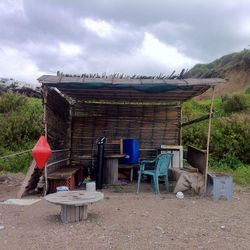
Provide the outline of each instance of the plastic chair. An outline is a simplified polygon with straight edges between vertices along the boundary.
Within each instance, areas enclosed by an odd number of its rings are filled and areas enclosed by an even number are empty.
[[[167,192],[169,191],[168,184],[168,170],[173,154],[171,153],[162,153],[157,156],[154,160],[144,160],[140,162],[140,168],[138,174],[137,193],[139,193],[140,189],[141,176],[143,175],[147,175],[151,176],[151,183],[154,190],[156,194],[159,194],[159,176],[163,176],[164,178],[165,188]],[[154,168],[150,170],[145,170],[145,168],[146,164],[150,164],[154,164]]]

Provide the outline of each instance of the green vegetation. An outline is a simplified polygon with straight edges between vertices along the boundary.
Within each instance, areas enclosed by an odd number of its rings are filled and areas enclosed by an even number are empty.
[[[245,92],[246,95],[250,95],[250,88],[247,88]]]
[[[214,117],[212,121],[212,126],[210,146],[210,160],[209,165],[212,170],[229,173],[233,176],[235,181],[240,184],[250,184],[250,112],[249,114],[250,106],[250,96],[248,93],[244,95],[236,94],[225,98],[217,97],[214,102]],[[208,120],[182,128],[183,130],[183,145],[193,145],[202,149],[206,149],[208,124]],[[200,101],[191,100],[183,104],[183,122],[189,121],[205,114],[209,114],[210,100]]]
[[[0,138],[0,158],[7,155],[26,150],[31,149],[42,131],[42,107],[41,100],[33,98],[29,98],[22,95],[15,94],[8,92],[0,96],[0,125],[1,129]],[[0,170],[13,171],[13,172],[26,171],[31,161],[31,154],[27,153],[21,155],[9,158],[0,159]]]
[[[244,68],[249,68],[250,66],[250,50],[246,49],[243,50],[243,51],[230,54],[224,56],[208,64],[199,64],[195,65],[189,72],[188,71],[186,77],[216,77],[220,76],[220,74],[227,70],[233,69]]]
[[[210,159],[209,166],[212,171],[228,173],[234,177],[234,181],[242,185],[250,184],[250,89],[247,89],[244,95],[238,94],[221,98],[217,97],[214,102],[214,117],[212,121],[212,128],[210,148]],[[0,138],[0,157],[32,148],[43,130],[42,119],[42,103],[40,99],[30,98],[24,96],[11,93],[5,93],[0,98],[0,125],[1,129]],[[193,145],[202,149],[206,148],[207,139],[208,121],[206,120],[183,128],[183,145]],[[187,122],[201,116],[209,113],[210,105],[210,100],[205,100],[199,101],[191,100],[183,104],[183,122]],[[31,154],[28,153],[17,156],[0,160],[0,170],[16,172],[25,172],[30,164],[31,158]]]
[[[237,112],[246,111],[248,107],[247,101],[247,97],[245,95],[241,94],[236,94],[232,96],[230,96],[226,95],[222,97],[223,103],[223,107],[226,113],[230,113]]]
[[[216,166],[214,165],[210,167],[210,169],[211,171],[217,173],[215,172],[225,173],[231,175],[233,178],[234,182],[241,185],[249,185],[250,183],[250,165],[242,165],[238,167],[234,170],[230,169],[227,165],[220,165]]]

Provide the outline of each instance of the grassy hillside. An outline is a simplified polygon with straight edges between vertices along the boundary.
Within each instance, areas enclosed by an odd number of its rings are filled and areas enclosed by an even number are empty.
[[[227,172],[234,176],[234,180],[238,183],[243,184],[250,184],[250,89],[244,94],[237,94],[230,96],[216,97],[214,104],[214,117],[212,120],[212,126],[210,150],[210,160],[209,165],[212,170]],[[193,145],[202,149],[206,149],[208,124],[208,120],[188,126],[183,128],[183,145]],[[183,122],[192,120],[198,117],[209,113],[210,101],[206,100],[197,101],[195,100],[191,100],[183,104]]]
[[[228,94],[238,92],[245,93],[246,89],[250,87],[250,50],[244,49],[243,51],[230,54],[224,56],[210,63],[206,64],[198,64],[193,67],[188,73],[187,71],[186,77],[203,78],[208,78],[219,77],[223,78],[227,80],[227,84],[221,84],[216,87],[216,95],[219,96],[224,94]],[[210,90],[198,98],[201,99],[208,98],[212,95]]]
[[[34,98],[29,98],[22,95],[10,93],[6,93],[0,96],[0,125],[1,129],[0,138],[0,158],[3,156],[33,148],[35,142],[38,138],[42,130],[42,104],[40,99]],[[27,153],[19,156],[5,159],[0,159],[0,166],[0,170],[4,170],[16,172],[21,171],[25,171],[29,166],[31,159],[31,153]]]
[[[215,100],[214,118],[212,124],[210,167],[215,170],[227,172],[234,176],[234,180],[238,183],[243,184],[250,184],[250,89],[243,95],[238,95],[218,97]],[[21,95],[10,93],[6,93],[0,96],[0,125],[1,129],[0,138],[0,157],[17,152],[33,148],[34,145],[43,129],[42,116],[42,103],[40,99],[30,98]],[[197,147],[205,149],[207,140],[207,128],[208,121],[204,121],[199,123],[187,126],[183,128],[183,145],[193,145]],[[210,100],[205,100],[199,101],[195,100],[191,100],[183,104],[183,122],[186,122],[208,113],[210,106]],[[4,159],[0,159],[0,170],[5,170],[15,172],[26,171],[32,158],[30,152],[19,156]]]
[[[206,64],[198,64],[193,67],[188,73],[187,77],[204,78],[221,77],[225,77],[225,73],[228,71],[236,69],[241,69],[250,70],[250,50],[244,49],[243,51],[230,54],[224,56],[210,63]]]

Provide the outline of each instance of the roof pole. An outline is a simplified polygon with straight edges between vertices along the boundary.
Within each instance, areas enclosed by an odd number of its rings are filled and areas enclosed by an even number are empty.
[[[212,89],[213,92],[212,93],[210,109],[209,118],[208,129],[207,144],[206,153],[207,151],[206,163],[205,176],[205,180],[204,193],[206,193],[207,187],[207,177],[208,169],[209,153],[210,140],[211,134],[211,124],[212,118],[213,108],[215,93],[215,86],[213,86]]]

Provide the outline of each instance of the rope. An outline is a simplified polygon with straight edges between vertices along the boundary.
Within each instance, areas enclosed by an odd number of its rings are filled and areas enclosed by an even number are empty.
[[[32,151],[32,149],[28,149],[30,150],[27,150],[15,153],[0,157],[0,159],[3,159],[8,158],[14,156],[16,156],[22,154],[27,153],[31,151]],[[60,150],[52,150],[52,153],[62,152],[65,151],[69,151],[69,149],[62,149]]]
[[[29,149],[29,150],[22,151],[17,153],[15,153],[1,157],[0,158],[1,159],[9,158],[10,157],[15,156],[26,153],[31,151],[33,149]]]

